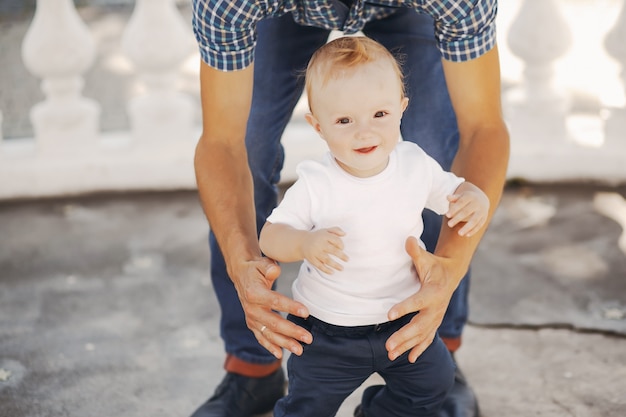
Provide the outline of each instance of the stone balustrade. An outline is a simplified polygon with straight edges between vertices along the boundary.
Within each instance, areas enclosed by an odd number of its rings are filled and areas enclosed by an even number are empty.
[[[174,0],[137,0],[121,39],[121,49],[133,68],[139,93],[124,104],[130,123],[128,130],[102,132],[99,122],[101,109],[97,99],[83,97],[84,74],[93,64],[97,49],[88,26],[84,23],[71,0],[38,0],[35,14],[22,44],[22,59],[29,72],[40,81],[44,99],[29,110],[34,137],[4,138],[0,128],[0,199],[51,196],[103,191],[190,189],[195,187],[192,158],[200,130],[198,102],[179,88],[181,63],[197,53],[189,21],[182,17]],[[498,26],[502,66],[504,113],[511,132],[512,148],[509,178],[535,182],[588,181],[616,184],[626,181],[626,0],[509,0],[501,2]],[[325,149],[324,144],[304,122],[300,108],[284,135],[287,159],[282,181],[295,179],[295,166],[302,158],[317,158]],[[0,127],[3,113],[0,107]]]
[[[626,178],[626,120],[625,113],[626,27],[626,1],[588,1],[522,0],[506,33],[506,43],[511,53],[522,62],[520,82],[503,93],[504,116],[510,128],[512,149],[509,177],[538,182],[569,181],[591,181],[622,184]],[[506,56],[502,62],[506,72]],[[501,9],[507,7],[501,1]]]

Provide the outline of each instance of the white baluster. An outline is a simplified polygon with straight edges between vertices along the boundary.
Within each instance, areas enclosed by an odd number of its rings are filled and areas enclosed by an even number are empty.
[[[129,101],[128,109],[134,138],[139,142],[153,143],[160,140],[175,143],[176,139],[190,137],[193,126],[193,103],[189,97],[177,91],[178,68],[193,49],[190,27],[184,21],[172,0],[137,0],[133,13],[123,35],[122,48],[137,68],[141,79],[146,87],[146,93]]]
[[[621,11],[613,27],[608,33],[605,39],[605,46],[608,53],[619,63],[621,68],[620,75],[624,95],[621,107],[614,107],[609,109],[609,116],[605,124],[605,134],[607,146],[613,146],[618,145],[625,150],[626,128],[626,0],[624,0],[622,6]]]
[[[554,62],[570,48],[572,42],[570,31],[555,0],[523,0],[521,6],[508,34],[508,44],[512,52],[524,61],[523,84],[520,88],[514,89],[506,95],[504,104],[507,120],[510,124],[513,136],[522,136],[525,141],[529,139],[544,147],[549,144],[544,139],[552,142],[565,136],[565,117],[570,105],[569,98],[554,85]]]
[[[94,101],[81,96],[84,80],[82,75],[93,63],[95,55],[95,43],[87,27],[80,18],[71,0],[37,0],[34,18],[22,44],[22,57],[25,65],[30,72],[42,79],[42,89],[46,97],[44,101],[37,104],[31,109],[30,116],[38,146],[45,153],[72,154],[87,146],[93,145],[97,137],[99,125],[100,106]]]

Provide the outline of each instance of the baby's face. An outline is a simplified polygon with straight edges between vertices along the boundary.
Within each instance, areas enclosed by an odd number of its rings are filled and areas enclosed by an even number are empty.
[[[408,99],[402,97],[401,82],[390,63],[380,60],[357,67],[347,72],[345,76],[330,79],[323,87],[318,84],[310,98],[313,114],[307,115],[307,119],[325,141],[340,166],[349,173],[357,177],[369,177],[382,172],[387,166],[389,155],[396,145],[400,137],[400,123],[402,114],[408,103]]]

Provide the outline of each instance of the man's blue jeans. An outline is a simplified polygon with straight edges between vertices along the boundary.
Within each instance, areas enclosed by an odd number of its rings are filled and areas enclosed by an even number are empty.
[[[303,89],[303,72],[313,52],[326,42],[329,34],[327,30],[297,25],[289,15],[262,21],[258,24],[258,42],[255,55],[254,91],[246,138],[249,162],[253,177],[258,229],[262,227],[267,217],[277,203],[277,185],[285,156],[280,139]],[[398,8],[396,12],[387,18],[368,23],[363,30],[364,34],[380,42],[394,53],[400,54],[409,98],[409,105],[404,114],[401,129],[403,138],[417,143],[448,170],[458,147],[458,130],[443,75],[440,55],[435,43],[433,20],[410,9]],[[246,362],[258,364],[272,363],[276,359],[258,343],[246,324],[243,311],[233,285],[227,274],[224,261],[214,236],[210,235],[212,281],[221,309],[221,336],[224,340],[226,352]],[[453,297],[438,334],[445,338],[456,338],[460,336],[467,317],[467,295],[469,287],[469,275],[461,283]],[[441,225],[441,218],[430,211],[424,214],[425,227],[422,239],[430,251],[434,250]]]

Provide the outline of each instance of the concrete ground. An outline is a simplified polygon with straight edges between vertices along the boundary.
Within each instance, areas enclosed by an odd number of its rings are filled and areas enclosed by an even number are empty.
[[[127,417],[187,416],[210,395],[222,376],[223,347],[217,331],[219,314],[208,271],[207,225],[194,192],[107,195],[51,200],[0,202],[0,417],[122,416]],[[590,417],[623,417],[626,413],[626,219],[626,190],[577,185],[554,187],[510,185],[491,227],[475,257],[470,320],[458,360],[479,397],[485,417],[569,416]],[[280,290],[287,293],[297,265],[288,265],[280,281]],[[349,417],[358,401],[358,392],[347,400],[337,416]]]

